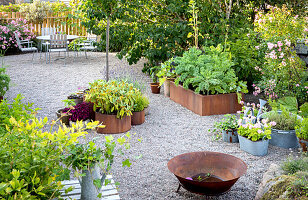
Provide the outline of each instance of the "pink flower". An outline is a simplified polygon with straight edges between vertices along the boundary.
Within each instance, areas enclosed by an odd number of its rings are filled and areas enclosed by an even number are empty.
[[[284,57],[284,53],[282,52],[281,51],[279,58],[283,58]]]
[[[244,105],[244,101],[240,101],[240,104],[243,105]]]
[[[293,18],[297,19],[298,17],[298,15],[297,15]]]
[[[285,41],[287,46],[291,47],[289,46],[291,46],[291,42],[287,39]]]
[[[261,47],[258,46],[255,46],[255,47],[257,50]]]
[[[308,32],[308,28],[305,28],[304,31],[307,32]]]
[[[284,46],[282,45],[284,44],[280,41],[277,42],[278,47]]]
[[[296,83],[296,87],[299,87],[301,85],[297,84]]]
[[[269,126],[275,126],[276,124],[276,122],[275,121],[271,121],[269,124],[271,125]]]
[[[256,131],[260,134],[263,132],[261,131],[263,130],[259,129]]]
[[[281,64],[284,66],[286,66],[286,62],[282,61]]]
[[[279,47],[278,51],[280,52],[281,51],[281,47]]]
[[[275,45],[272,43],[268,42],[267,45],[268,45],[268,49],[271,50]]]

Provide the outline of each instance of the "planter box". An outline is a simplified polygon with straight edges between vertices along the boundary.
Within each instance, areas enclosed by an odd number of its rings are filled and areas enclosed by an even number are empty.
[[[263,156],[267,155],[268,150],[269,140],[265,140],[259,141],[254,142],[246,138],[239,135],[238,136],[240,145],[240,149],[249,153],[256,156]]]
[[[104,123],[102,124],[107,126],[104,128],[97,128],[97,133],[111,134],[127,132],[128,131],[131,129],[131,116],[126,116],[121,119],[119,119],[114,115],[103,114],[98,112],[95,112],[95,120],[101,122],[99,123],[103,122]]]
[[[131,125],[139,125],[144,123],[145,119],[145,113],[143,109],[142,111],[138,112],[133,112],[131,118]]]
[[[229,131],[222,130],[222,137],[224,142],[233,143],[237,143],[239,142],[238,137],[237,131],[235,130],[227,130]]]
[[[177,86],[172,82],[170,82],[170,99],[179,104],[183,106],[197,114],[202,116],[215,115],[226,114],[231,113],[235,113],[240,110],[241,110],[242,106],[238,103],[237,94],[235,93],[228,94],[208,95],[202,95],[194,93],[194,91],[188,89],[184,89],[181,85]]]
[[[295,131],[296,130],[290,130],[286,131],[284,130],[272,129],[271,132],[271,138],[269,142],[271,145],[276,146],[287,149],[290,148],[297,148],[299,145]]]

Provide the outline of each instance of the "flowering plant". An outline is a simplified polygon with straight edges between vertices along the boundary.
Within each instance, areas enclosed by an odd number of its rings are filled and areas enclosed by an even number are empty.
[[[275,126],[277,124],[274,122],[273,121],[268,123],[268,119],[264,119],[260,120],[258,118],[256,123],[253,123],[253,122],[256,118],[256,117],[251,115],[247,117],[243,117],[243,119],[239,119],[238,122],[239,127],[238,130],[238,134],[244,137],[247,137],[249,140],[254,141],[264,140],[271,139],[271,126]]]
[[[86,120],[90,118],[90,108],[89,103],[84,102],[79,104],[78,103],[75,107],[74,105],[74,109],[69,108],[65,108],[62,112],[67,113],[69,112],[69,120],[74,122],[84,120]]]
[[[17,33],[20,39],[23,40],[30,40],[36,37],[32,31],[34,29],[31,25],[30,27],[27,23],[27,20],[23,19],[15,19],[17,20],[13,20],[9,23],[4,25],[0,25],[0,48],[4,53],[7,49],[11,48],[15,48],[18,47],[17,42],[15,37],[15,33]]]

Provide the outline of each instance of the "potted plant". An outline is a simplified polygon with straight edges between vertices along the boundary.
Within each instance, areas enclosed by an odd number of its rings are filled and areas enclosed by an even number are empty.
[[[134,109],[132,113],[131,122],[132,125],[139,125],[143,123],[144,123],[145,119],[145,112],[144,110],[147,106],[148,108],[149,103],[148,99],[144,96],[139,94],[139,95],[136,96],[134,105]]]
[[[156,75],[159,69],[159,66],[154,66],[156,67],[152,67],[150,70],[150,75],[152,79],[152,81],[154,82],[150,83],[152,93],[155,94],[159,94],[160,92],[160,86],[158,82],[157,83],[158,78],[157,75]]]
[[[240,145],[240,149],[249,153],[256,156],[263,156],[267,155],[269,142],[269,139],[271,139],[271,126],[275,125],[275,122],[272,122],[268,123],[268,119],[257,120],[257,122],[256,123],[252,123],[252,121],[247,118],[246,117],[247,122],[244,124],[241,123],[242,120],[239,121],[238,136]]]
[[[299,122],[297,126],[295,128],[296,134],[299,140],[299,142],[303,150],[303,151],[307,151],[308,147],[308,118],[304,118],[301,122]]]
[[[93,109],[95,112],[95,120],[102,122],[107,127],[103,129],[99,128],[97,130],[98,133],[121,133],[130,130],[131,126],[131,117],[133,109],[134,103],[134,98],[137,94],[141,93],[138,89],[134,88],[133,85],[123,80],[118,81],[114,80],[107,81],[103,80],[97,80],[90,84],[89,91],[85,95],[85,101],[88,102],[93,103]]]
[[[298,141],[296,136],[295,129],[296,124],[299,119],[300,118],[296,115],[289,112],[282,106],[281,105],[281,110],[273,110],[267,113],[262,114],[270,121],[275,121],[276,125],[272,127],[272,131],[271,138],[269,142],[272,145],[287,149],[290,148],[294,148],[298,147]]]
[[[62,100],[63,103],[64,101],[65,107],[69,107],[68,108],[60,109],[56,112],[57,117],[60,119],[60,122],[68,126],[70,125],[70,115],[71,115],[70,111],[74,109],[74,105],[76,105],[74,101],[69,99],[65,99],[67,100]]]
[[[74,109],[69,108],[65,108],[62,112],[66,113],[69,112],[69,121],[74,122],[83,120],[84,121],[90,119],[90,108],[89,103],[85,102],[83,102],[78,104],[74,106],[73,105]]]
[[[128,149],[129,147],[129,139],[131,136],[128,132],[126,135],[121,137],[115,142],[113,136],[106,136],[105,141],[102,147],[98,147],[95,142],[91,141],[85,144],[74,144],[70,145],[67,152],[63,156],[63,162],[67,167],[71,168],[75,171],[74,175],[78,178],[81,186],[81,199],[90,200],[95,200],[101,199],[101,187],[108,184],[108,180],[106,180],[106,176],[110,172],[115,156],[115,147],[119,145],[124,146]],[[127,159],[122,162],[122,166],[125,167],[125,166],[129,167],[131,164],[129,159]],[[120,155],[124,155],[122,148],[119,148],[118,153],[120,149],[121,151]]]
[[[174,60],[172,59],[169,60],[161,64],[160,68],[156,75],[159,79],[159,84],[161,87],[164,83],[164,95],[168,97],[170,97],[170,81],[175,79],[176,77],[175,71],[174,68]]]
[[[6,74],[5,75],[6,69],[5,67],[1,67],[0,70],[0,103],[3,99],[3,95],[4,96],[6,92],[9,88],[10,77]]]
[[[78,91],[78,92],[70,94],[67,98],[67,99],[71,99],[74,100],[76,105],[83,102],[83,92]]]
[[[177,103],[202,116],[209,115],[225,114],[230,113],[235,113],[241,109],[241,105],[239,103],[242,93],[248,92],[246,83],[238,80],[232,67],[234,64],[230,59],[229,53],[223,51],[223,47],[219,45],[216,47],[205,47],[203,51],[194,47],[184,53],[182,57],[177,57],[174,59],[175,67],[175,72],[177,76],[174,83],[170,82],[170,98]]]
[[[221,130],[222,133],[222,137],[224,142],[233,143],[238,143],[238,136],[237,131],[238,125],[236,116],[229,114],[223,116],[225,117],[219,122],[215,122],[213,131]]]

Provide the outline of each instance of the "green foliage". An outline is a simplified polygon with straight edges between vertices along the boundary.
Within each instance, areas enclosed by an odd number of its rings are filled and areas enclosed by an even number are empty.
[[[303,139],[308,140],[308,118],[304,118],[301,122],[299,122],[297,126],[295,128],[297,137],[301,139]]]
[[[14,118],[16,121],[25,120],[23,121],[29,120],[33,118],[34,114],[38,109],[32,109],[32,103],[23,104],[22,101],[25,98],[21,96],[23,95],[18,94],[16,98],[14,99],[12,103],[8,103],[8,101],[4,100],[0,103],[0,131],[1,135],[5,133],[6,127],[8,127],[12,129],[11,123],[9,122],[10,118]]]
[[[148,107],[149,103],[149,101],[147,97],[140,95],[139,95],[135,98],[134,111],[135,112],[139,112],[143,110],[147,107]]]
[[[247,92],[246,84],[238,80],[233,69],[232,68],[233,64],[228,53],[224,52],[222,46],[218,45],[216,48],[212,46],[210,47],[205,47],[203,53],[200,49],[192,48],[183,54],[183,57],[178,57],[173,60],[178,65],[175,67],[175,71],[178,76],[175,81],[175,84],[183,83],[183,87],[187,88],[191,87],[196,93],[207,94],[216,94],[236,92]]]
[[[288,196],[295,199],[302,197],[308,197],[308,171],[307,169],[304,171],[300,171],[295,174],[296,179],[293,181],[291,186],[288,190]]]
[[[228,114],[223,116],[225,117],[219,122],[215,122],[214,126],[217,130],[218,129],[226,131],[231,130],[236,130],[238,127],[237,119],[235,115]]]
[[[246,81],[248,86],[252,89],[251,87],[254,82],[261,80],[262,72],[261,67],[265,61],[264,58],[265,55],[263,50],[261,50],[262,46],[260,44],[260,40],[257,35],[253,30],[249,29],[242,29],[243,33],[240,34],[239,37],[232,41],[228,42],[229,50],[232,56],[232,60],[234,64],[233,67],[237,76],[239,80]]]
[[[290,158],[282,164],[282,168],[285,174],[294,174],[300,171],[304,171],[308,172],[308,157],[306,156],[304,156],[300,159],[294,159]]]
[[[85,129],[81,121],[69,128],[65,127],[59,127],[58,130],[52,132],[52,127],[49,131],[45,131],[44,128],[48,122],[48,118],[38,119],[31,114],[31,104],[26,105],[21,103],[21,96],[19,95],[11,105],[5,101],[0,104],[1,117],[7,117],[7,120],[1,120],[1,127],[5,127],[5,130],[1,132],[0,147],[0,199],[52,199],[60,197],[60,191],[63,187],[59,181],[69,178],[70,171],[65,168],[61,164],[61,157],[70,145],[76,143],[78,138],[86,134]],[[88,123],[86,129],[94,128],[98,123]]]
[[[123,80],[121,81],[111,80],[107,82],[104,80],[97,80],[90,84],[90,88],[85,95],[85,100],[94,104],[93,108],[94,108],[95,112],[97,110],[102,113],[111,114],[116,114],[118,118],[122,118],[122,117],[131,115],[134,108],[135,101],[135,97],[141,94],[139,90],[133,87],[133,84],[128,83]]]
[[[277,100],[278,105],[283,107],[290,112],[296,113],[298,110],[298,106],[297,99],[295,97],[291,97],[287,96],[289,97],[284,97]]]
[[[5,74],[6,70],[7,69],[3,66],[1,67],[0,68],[0,96],[4,96],[6,92],[9,88],[10,79],[9,75]]]
[[[303,117],[307,118],[308,116],[308,102],[305,102],[304,104],[300,106],[300,113],[299,114]]]
[[[238,130],[238,134],[242,136],[247,138],[252,141],[259,141],[264,140],[271,139],[271,127],[267,125],[262,128],[261,127],[260,123],[254,124],[253,124],[250,122],[249,122],[244,125],[239,126]]]
[[[272,127],[279,130],[295,130],[295,127],[298,120],[296,115],[289,112],[283,107],[280,108],[282,109],[281,113],[277,111],[272,111],[266,114],[266,117],[271,121],[277,122],[276,123],[276,125]]]
[[[47,2],[42,1],[38,0],[34,0],[33,3],[27,4],[23,4],[20,9],[20,12],[25,14],[25,18],[30,22],[35,23],[42,23],[44,19],[47,15],[47,13],[51,11],[51,7],[49,3]]]
[[[176,76],[175,69],[173,65],[174,59],[172,58],[166,61],[167,62],[162,63],[159,70],[156,75],[159,79],[160,87],[167,79],[176,78]]]

